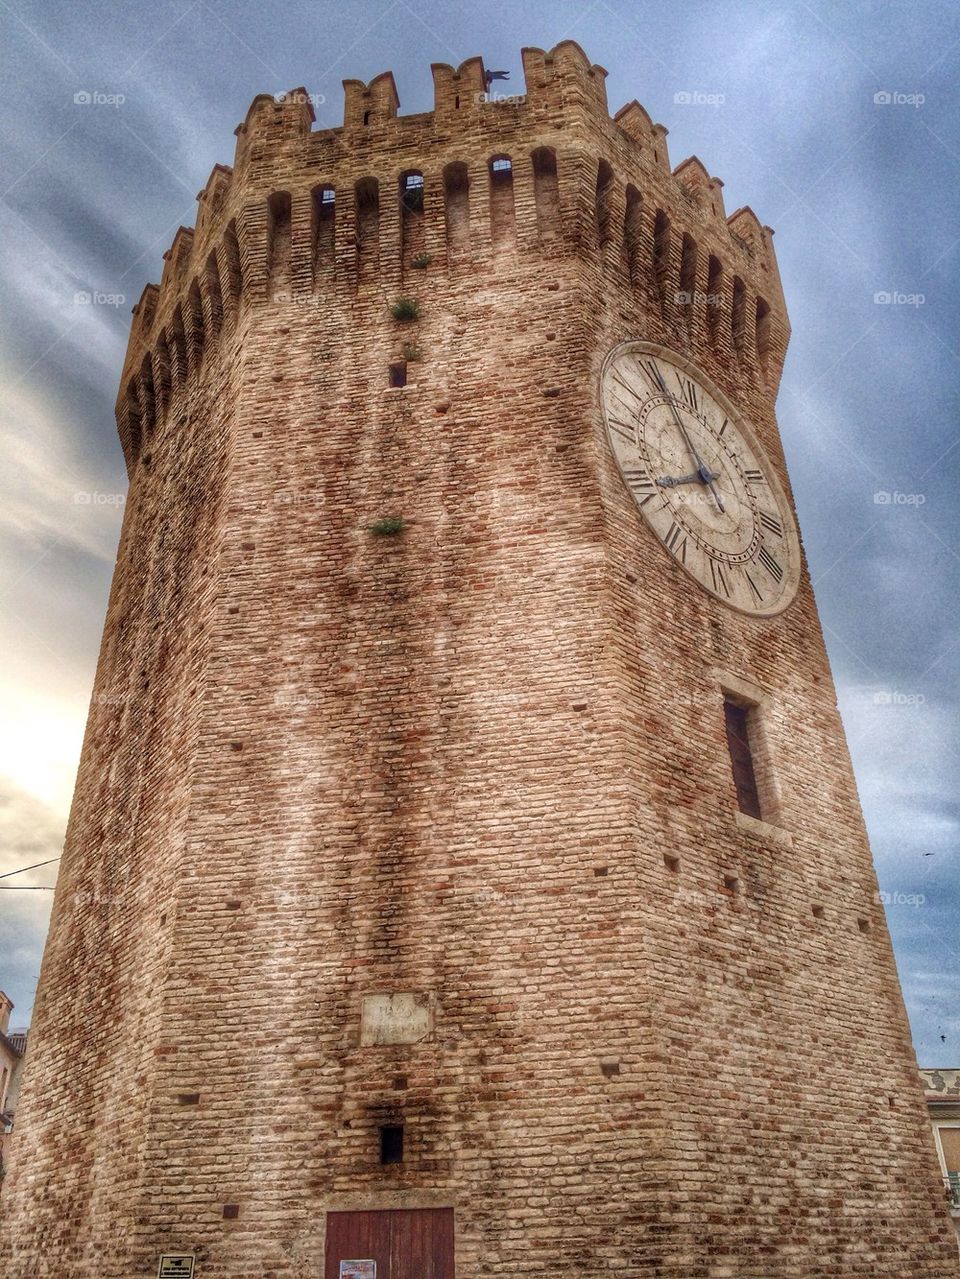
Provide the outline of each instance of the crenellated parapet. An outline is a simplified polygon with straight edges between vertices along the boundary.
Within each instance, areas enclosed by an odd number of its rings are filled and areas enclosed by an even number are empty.
[[[609,113],[603,68],[591,63],[579,45],[568,39],[550,50],[522,50],[524,84],[489,77],[482,59],[433,64],[434,110],[403,117],[393,74],[345,82],[342,126],[318,128],[313,102],[305,88],[255,98],[238,129],[234,164],[215,164],[198,199],[196,228],[180,227],[166,255],[160,286],[149,285],[135,308],[117,411],[119,428],[130,468],[158,423],[177,405],[190,380],[252,307],[295,301],[306,306],[345,305],[379,292],[383,301],[441,279],[511,273],[525,263],[580,259],[658,309],[671,340],[710,350],[775,395],[789,332],[769,229],[746,207],[726,218],[721,182],[693,155],[671,171],[665,130],[635,100]]]

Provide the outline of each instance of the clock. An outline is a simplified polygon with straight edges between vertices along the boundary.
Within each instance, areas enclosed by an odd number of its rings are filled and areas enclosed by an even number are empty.
[[[797,591],[800,567],[799,541],[792,511],[770,463],[749,426],[724,394],[690,361],[654,343],[631,341],[615,346],[605,361],[601,377],[602,408],[610,444],[622,477],[646,523],[675,561],[709,593],[738,611],[758,616],[773,616],[788,606]]]

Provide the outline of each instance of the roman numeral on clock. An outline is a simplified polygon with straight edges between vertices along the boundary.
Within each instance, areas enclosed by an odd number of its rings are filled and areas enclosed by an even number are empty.
[[[664,538],[664,543],[673,555],[685,563],[687,538],[679,524],[675,520]]]
[[[713,589],[716,593],[721,594],[726,598],[730,598],[730,589],[723,570],[721,566],[712,559],[709,559]]]
[[[764,511],[760,511],[759,518],[761,526],[778,537],[783,538],[783,528],[780,522],[775,517]]]
[[[745,571],[744,574],[748,583],[754,599],[760,604],[763,600],[763,595],[754,582],[749,573]]]
[[[764,478],[762,471],[758,469],[748,469],[744,471],[745,479],[750,483],[756,483],[763,482]]]
[[[718,431],[718,437],[722,439],[729,423],[727,418],[725,417],[721,426]]]
[[[654,388],[662,392],[666,391],[665,384],[661,373],[655,361],[651,359],[639,359],[638,363],[641,370],[646,376]]]
[[[681,393],[683,399],[694,412],[698,411],[699,407],[696,384],[688,378],[686,378],[678,374],[677,375]]]
[[[612,374],[612,378],[620,387],[626,391],[635,399],[639,398],[638,394],[635,388],[628,383],[618,370],[614,370]]]
[[[784,569],[770,553],[765,546],[761,546],[758,555],[758,560],[766,569],[775,580],[778,583],[782,582]]]
[[[636,445],[636,437],[633,428],[627,423],[611,417],[608,421],[609,428],[623,439],[632,444]]]
[[[644,470],[627,467],[622,471],[627,484],[634,493],[642,495],[642,500],[638,503],[643,506],[656,495],[657,487],[654,482]]]

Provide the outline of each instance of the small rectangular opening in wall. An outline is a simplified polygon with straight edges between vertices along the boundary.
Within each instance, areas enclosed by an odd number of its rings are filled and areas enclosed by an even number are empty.
[[[864,918],[858,918],[858,925],[859,931],[863,934],[870,932],[870,924],[868,920]]]
[[[664,856],[664,864],[667,869],[673,873],[678,873],[680,866],[680,861],[679,857],[666,854]]]
[[[384,1165],[402,1163],[404,1152],[404,1129],[402,1125],[386,1125],[379,1128],[380,1153],[380,1163]]]
[[[754,761],[750,741],[749,724],[751,709],[725,697],[724,707],[726,734],[739,810],[754,819],[762,818]]]
[[[821,919],[824,917],[824,907],[821,905],[812,905],[812,913],[814,918]]]
[[[725,890],[736,894],[739,890],[739,880],[737,877],[730,875],[725,875],[723,881]]]
[[[400,361],[389,364],[389,383],[390,387],[396,388],[405,386],[407,382],[407,365],[406,361]]]

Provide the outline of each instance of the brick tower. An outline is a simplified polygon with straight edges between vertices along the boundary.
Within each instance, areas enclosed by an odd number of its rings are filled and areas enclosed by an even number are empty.
[[[747,207],[726,218],[720,185],[694,157],[670,171],[665,133],[635,101],[609,115],[602,71],[573,42],[524,52],[525,96],[490,101],[481,60],[434,66],[435,111],[401,118],[392,75],[347,83],[343,128],[315,131],[306,93],[257,98],[239,130],[234,169],[218,165],[135,315],[117,410],[131,487],[39,997],[2,1218],[5,1276],[122,1279],[192,1272],[200,1279],[377,1279],[656,1276],[666,1279],[940,1279],[960,1273],[813,595],[801,562],[773,405],[789,331],[769,232]]]

